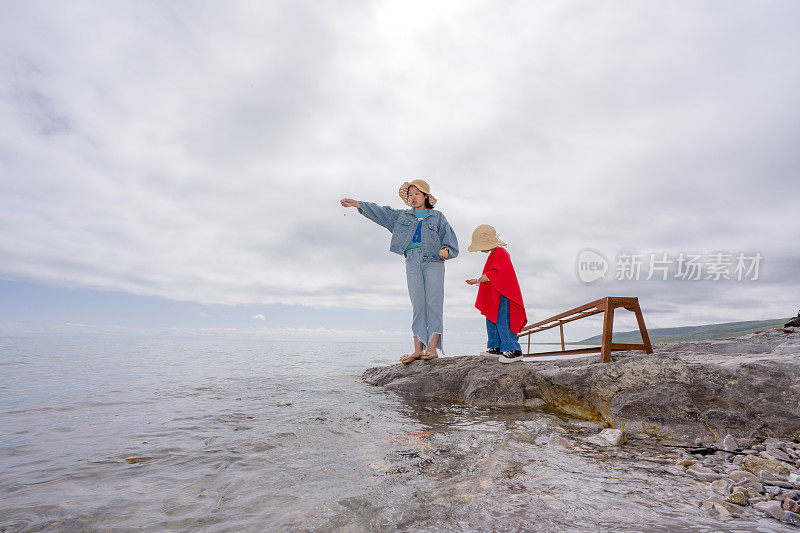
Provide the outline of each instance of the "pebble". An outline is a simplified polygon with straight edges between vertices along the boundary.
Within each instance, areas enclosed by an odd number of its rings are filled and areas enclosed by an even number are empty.
[[[763,469],[779,476],[788,476],[790,469],[785,463],[752,455],[748,455],[745,459],[742,466],[746,470],[756,474]]]
[[[800,505],[795,500],[787,498],[783,500],[782,508],[785,510],[790,511],[794,513],[800,513]]]
[[[733,436],[728,433],[724,438],[722,442],[722,449],[729,452],[735,451],[739,448],[738,444]]]
[[[697,462],[696,461],[689,459],[680,459],[676,464],[680,466],[689,466],[693,465]]]
[[[692,468],[688,468],[686,472],[692,477],[700,481],[709,482],[722,479],[724,476],[715,472],[706,470],[700,470]]]
[[[795,485],[784,481],[781,481],[777,480],[779,481],[775,481],[765,482],[765,484],[766,484],[779,487],[783,489],[786,489],[791,490],[795,489]]]
[[[791,524],[796,526],[800,526],[800,514],[795,513],[790,511],[784,511],[781,519],[783,522]]]
[[[616,446],[626,441],[623,430],[610,428],[607,428],[602,430],[599,434],[586,438],[585,441],[601,446]]]
[[[734,504],[721,499],[719,496],[712,496],[702,502],[701,508],[706,509],[714,509],[722,515],[729,515],[738,516],[744,513],[743,509]]]
[[[760,470],[758,473],[758,479],[763,483],[769,481],[778,481],[778,478],[771,472],[767,470]]]
[[[740,482],[744,480],[749,480],[755,483],[759,483],[759,478],[755,475],[746,471],[740,470],[738,471],[734,471],[729,474],[730,479],[736,482]]]
[[[730,486],[730,482],[725,479],[719,479],[712,482],[710,486],[713,491],[725,496],[729,494]]]
[[[785,511],[782,508],[780,502],[770,501],[765,502],[756,503],[754,507],[768,516],[770,516],[776,519],[781,520]]]
[[[775,497],[781,493],[781,491],[780,487],[772,486],[765,486],[764,488],[765,492],[771,496]]]
[[[742,505],[742,506],[746,505],[748,500],[747,495],[743,490],[739,489],[734,489],[726,499],[728,501],[735,504]]]
[[[764,489],[762,484],[748,480],[743,480],[743,481],[736,483],[735,486],[740,488],[745,491],[750,498],[755,498],[759,497],[764,493]]]
[[[775,448],[769,448],[764,452],[759,455],[768,459],[772,459],[787,462],[791,462],[792,460],[790,456],[786,453],[778,448],[774,447]]]

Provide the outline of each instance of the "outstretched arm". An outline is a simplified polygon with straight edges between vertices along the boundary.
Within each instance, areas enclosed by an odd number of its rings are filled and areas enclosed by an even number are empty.
[[[343,199],[342,206],[347,202],[351,206],[357,207],[359,212],[367,218],[391,231],[401,211],[387,206],[380,206],[374,203],[363,201],[359,202],[349,199]]]

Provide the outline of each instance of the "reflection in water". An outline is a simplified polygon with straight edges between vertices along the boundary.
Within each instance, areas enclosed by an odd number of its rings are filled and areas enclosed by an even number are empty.
[[[138,341],[81,340],[61,341],[0,339],[0,416],[4,422],[0,443],[0,530],[49,529],[118,529],[258,531],[269,530],[344,530],[517,531],[640,530],[751,531],[757,526],[767,532],[778,526],[768,520],[718,518],[698,508],[707,487],[674,471],[675,457],[649,442],[632,442],[612,451],[582,445],[582,438],[594,432],[569,419],[524,409],[489,409],[448,403],[412,401],[363,384],[358,377],[370,362],[393,363],[398,347],[367,345],[178,340]]]

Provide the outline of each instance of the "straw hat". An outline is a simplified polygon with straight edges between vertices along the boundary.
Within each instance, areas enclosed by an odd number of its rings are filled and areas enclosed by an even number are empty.
[[[410,186],[414,186],[427,195],[431,206],[435,206],[436,199],[430,192],[429,185],[424,181],[420,179],[416,179],[410,182],[404,182],[399,189],[399,195],[404,202],[408,205],[411,206],[408,200],[408,190]]]
[[[489,225],[479,225],[473,232],[472,237],[472,241],[468,248],[469,253],[470,252],[489,250],[502,246],[506,246],[506,243],[500,240],[497,235],[495,228]]]

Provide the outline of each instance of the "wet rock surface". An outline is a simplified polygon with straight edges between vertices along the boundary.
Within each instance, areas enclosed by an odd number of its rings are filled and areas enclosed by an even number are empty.
[[[797,502],[787,490],[772,497],[755,475],[726,462],[729,452],[719,452],[706,457],[663,445],[658,438],[631,435],[612,447],[590,441],[600,432],[577,419],[509,408],[491,417],[492,422],[468,427],[443,426],[387,437],[385,454],[367,463],[374,473],[371,493],[339,499],[335,504],[316,509],[294,525],[300,530],[387,531],[401,530],[428,531],[678,531],[784,531],[795,519]],[[432,414],[449,408],[445,404],[432,402],[420,410],[429,409]],[[711,482],[692,476],[692,472],[713,474]],[[787,448],[795,449],[795,443],[785,443]]]
[[[745,442],[770,437],[791,438],[800,437],[800,334],[772,330],[746,337],[655,346],[653,355],[638,351],[614,353],[612,363],[600,364],[598,356],[542,361],[531,360],[505,366],[489,357],[471,356],[452,357],[368,369],[362,376],[366,383],[405,393],[415,398],[453,400],[471,405],[494,406],[525,406],[597,422],[632,433],[668,438],[683,442],[719,443],[719,448],[731,448]],[[761,459],[785,462],[799,459],[779,446],[763,446],[764,450],[753,450]]]

